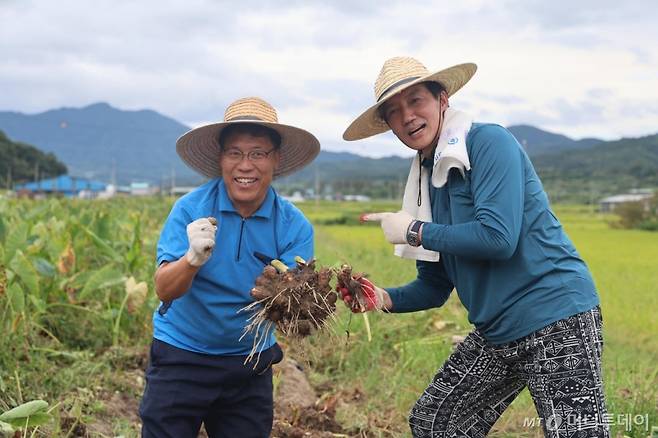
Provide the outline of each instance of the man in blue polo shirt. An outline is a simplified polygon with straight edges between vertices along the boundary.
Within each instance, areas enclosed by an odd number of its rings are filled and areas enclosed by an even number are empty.
[[[294,256],[313,258],[313,230],[311,224],[295,206],[279,197],[271,186],[273,178],[294,172],[312,161],[318,154],[320,146],[316,138],[305,130],[278,123],[275,109],[260,98],[244,98],[232,103],[226,110],[224,121],[193,129],[177,140],[177,151],[186,164],[211,180],[176,201],[163,227],[157,249],[156,293],[162,302],[153,317],[154,333],[149,366],[146,373],[146,386],[140,409],[143,424],[142,437],[196,438],[202,423],[210,437],[269,437],[273,416],[272,377],[271,365],[283,358],[272,332],[243,335],[250,313],[239,311],[254,301],[249,294],[269,257],[294,267]],[[267,339],[257,360],[246,361],[254,343],[254,336]]]
[[[609,437],[601,371],[602,321],[596,289],[587,267],[552,212],[541,183],[527,155],[509,131],[497,125],[474,123],[469,114],[449,108],[448,98],[469,81],[476,69],[475,64],[460,64],[432,74],[414,58],[398,57],[385,62],[375,85],[376,103],[357,118],[344,133],[345,140],[359,140],[391,129],[401,142],[417,152],[408,179],[401,211],[364,215],[363,220],[379,221],[388,241],[396,245],[395,254],[417,260],[417,278],[405,286],[383,289],[362,278],[365,305],[353,309],[409,312],[442,306],[454,287],[475,329],[456,348],[411,410],[409,422],[413,437],[484,437],[505,409],[526,386],[533,398],[546,437]],[[346,303],[355,300],[342,285],[338,286]]]

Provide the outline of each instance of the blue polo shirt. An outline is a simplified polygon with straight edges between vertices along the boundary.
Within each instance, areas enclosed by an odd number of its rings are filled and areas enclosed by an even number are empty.
[[[222,179],[214,179],[178,199],[174,205],[162,229],[157,248],[157,264],[175,261],[184,256],[188,248],[186,226],[196,219],[212,216],[218,220],[215,248],[210,258],[198,271],[189,290],[182,296],[172,301],[165,313],[163,305],[154,312],[153,321],[155,338],[179,348],[195,352],[218,355],[249,355],[255,337],[249,334],[240,340],[251,313],[238,311],[253,302],[250,293],[256,279],[262,272],[264,265],[253,253],[257,252],[280,260],[289,266],[295,266],[294,256],[311,259],[314,255],[312,226],[299,209],[279,196],[270,188],[262,205],[251,217],[242,218],[231,202]],[[268,349],[275,341],[272,330],[260,350]]]
[[[498,344],[516,340],[556,321],[590,309],[599,303],[594,283],[587,267],[551,210],[540,180],[525,152],[510,132],[500,126],[476,124],[467,135],[466,145],[472,168],[463,175],[456,169],[451,169],[446,185],[440,188],[429,187],[433,221],[422,227],[422,247],[442,253],[439,262],[417,261],[418,279],[402,287],[388,289],[396,312],[407,312],[442,306],[454,287],[468,312],[469,321],[492,343]]]

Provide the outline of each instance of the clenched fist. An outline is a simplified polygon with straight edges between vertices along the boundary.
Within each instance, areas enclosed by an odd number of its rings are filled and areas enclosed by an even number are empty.
[[[201,266],[208,260],[212,253],[215,243],[215,237],[217,229],[217,222],[215,218],[209,217],[207,218],[201,218],[194,221],[187,225],[187,232],[189,244],[189,248],[186,254],[186,259],[190,265],[197,267]]]

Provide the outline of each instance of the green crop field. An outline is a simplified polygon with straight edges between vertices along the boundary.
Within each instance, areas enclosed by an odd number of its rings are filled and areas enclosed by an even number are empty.
[[[658,425],[658,315],[655,311],[658,305],[658,233],[614,229],[609,226],[610,217],[595,213],[588,207],[566,206],[556,208],[557,215],[591,269],[601,295],[605,334],[604,375],[611,423],[615,433],[632,437],[646,437],[651,429],[648,424]],[[380,416],[378,424],[387,426],[383,435],[405,436],[406,413],[451,350],[451,336],[467,334],[470,329],[465,312],[454,293],[444,308],[404,315],[373,315],[369,318],[374,341],[367,342],[359,318],[351,320],[358,335],[338,356],[332,351],[320,361],[327,368],[318,370],[320,379],[332,378],[344,386],[362,385],[368,401],[364,406]],[[337,260],[351,263],[356,270],[367,272],[375,283],[382,286],[399,285],[415,277],[415,266],[412,262],[394,257],[378,226],[334,226],[316,225],[318,258],[331,264]],[[530,395],[525,391],[513,404],[495,426],[492,436],[542,436]],[[356,218],[361,210],[378,211],[382,206],[357,205],[321,206],[307,205],[303,208],[312,219],[318,211],[326,218],[332,208],[337,216]],[[373,414],[354,419],[374,419]]]
[[[151,314],[157,303],[152,284],[155,248],[159,231],[173,200],[160,198],[130,198],[101,201],[57,200],[19,200],[0,198],[0,413],[29,400],[43,399],[49,403],[39,427],[30,427],[27,436],[138,436],[138,419],[135,411],[143,386],[142,371],[151,334]],[[466,335],[471,328],[455,293],[443,308],[403,315],[369,314],[372,337],[369,341],[363,315],[352,315],[341,305],[333,327],[298,345],[288,344],[288,352],[303,364],[320,398],[338,397],[336,419],[349,431],[367,431],[367,436],[407,437],[406,413],[452,349],[453,336]],[[591,269],[601,295],[605,331],[604,374],[612,430],[617,436],[647,437],[658,418],[658,233],[609,228],[606,217],[580,206],[557,207],[555,211]],[[400,285],[415,278],[415,263],[394,257],[378,226],[357,223],[361,212],[398,209],[392,203],[310,203],[299,205],[316,226],[316,254],[320,264],[332,266],[348,263],[382,286]],[[501,418],[490,436],[537,437],[542,435],[530,397],[524,392]]]

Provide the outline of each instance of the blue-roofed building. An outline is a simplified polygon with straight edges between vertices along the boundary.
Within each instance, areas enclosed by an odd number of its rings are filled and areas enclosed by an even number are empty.
[[[101,182],[78,177],[74,177],[67,175],[62,175],[55,178],[22,184],[17,184],[13,189],[18,193],[25,193],[29,195],[59,195],[67,197],[77,197],[92,198],[96,197],[107,189],[107,184]]]

